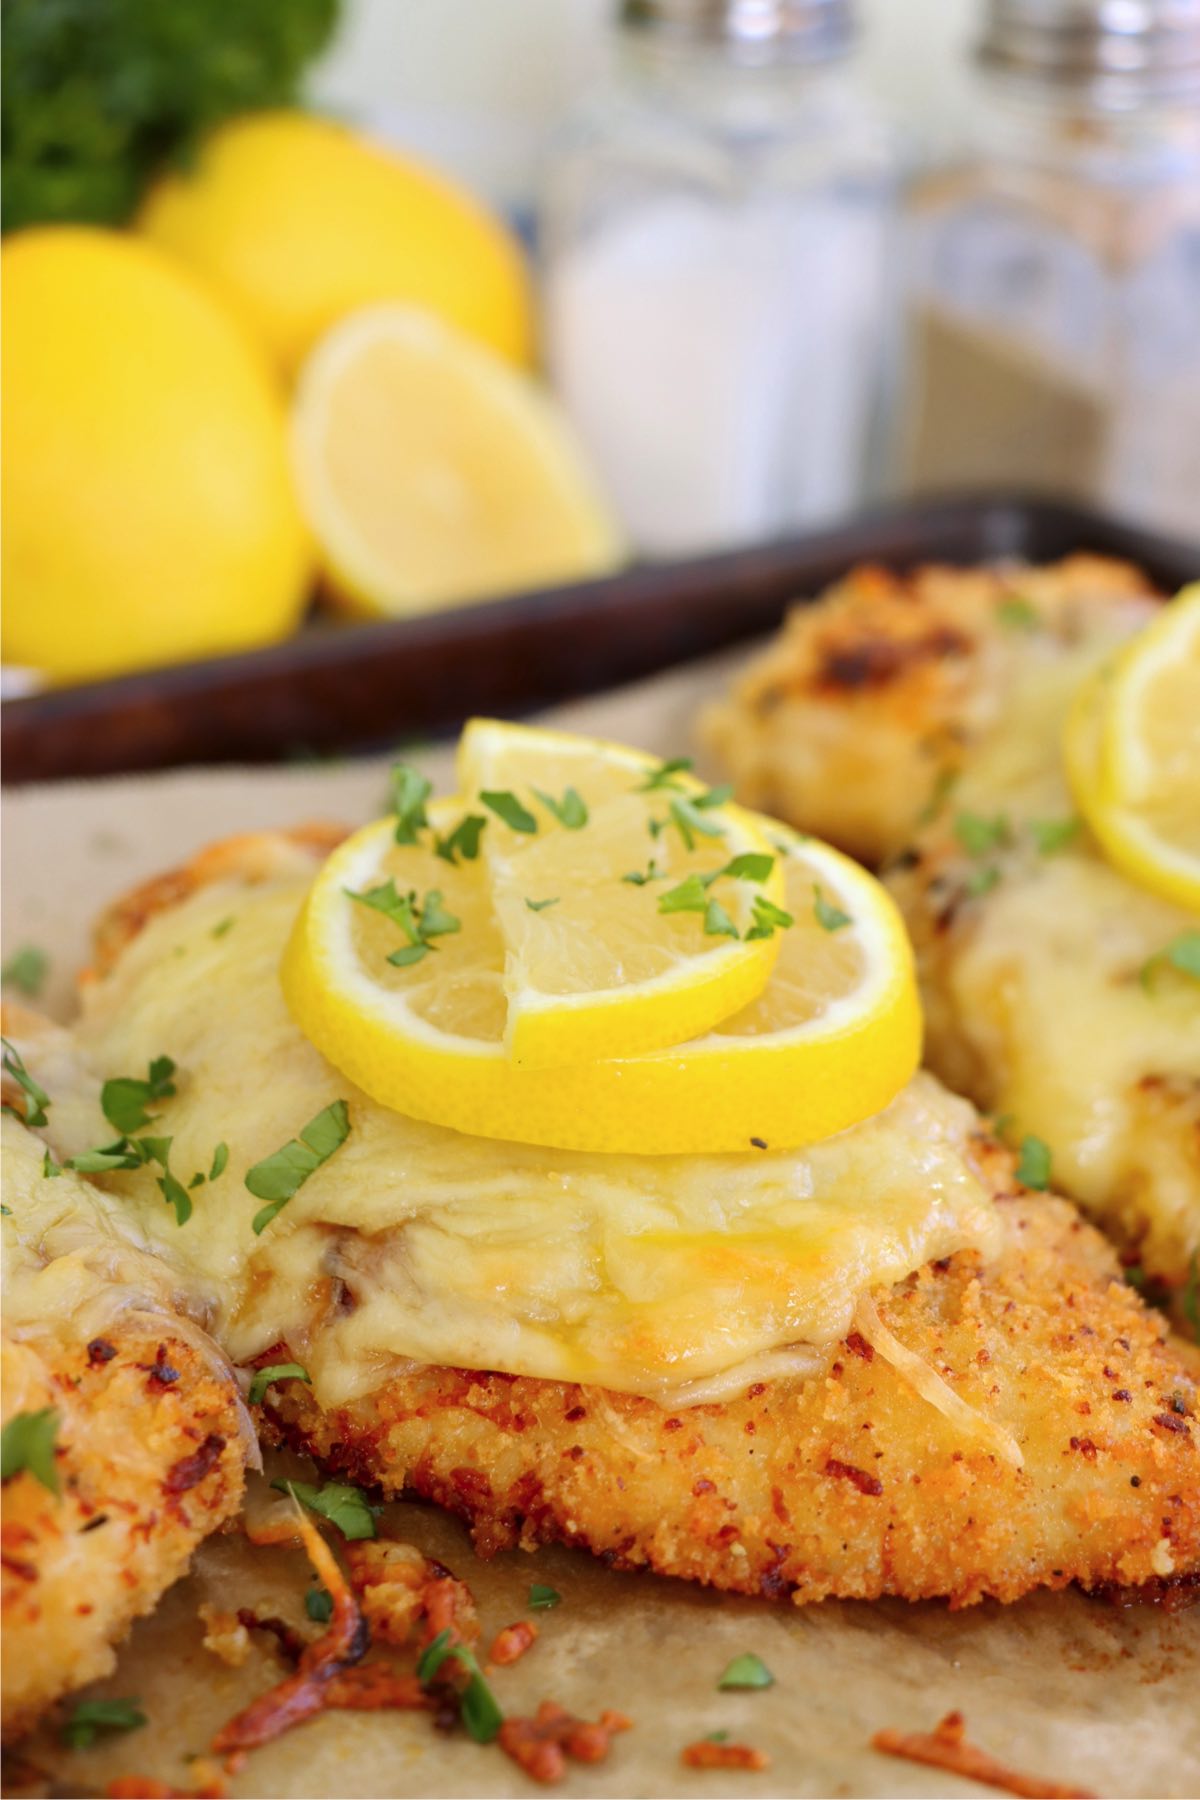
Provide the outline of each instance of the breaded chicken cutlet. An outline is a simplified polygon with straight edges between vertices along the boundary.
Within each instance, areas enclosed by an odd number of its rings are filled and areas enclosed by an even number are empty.
[[[183,1315],[175,1278],[159,1259],[141,1248],[109,1198],[69,1171],[44,1177],[44,1146],[15,1119],[3,1120],[5,1192],[4,1330],[0,1359],[0,1410],[6,1430],[51,1413],[47,1456],[5,1478],[2,1509],[3,1733],[6,1741],[19,1736],[61,1695],[112,1671],[117,1643],[183,1573],[198,1543],[240,1507],[246,1458],[254,1451],[249,1422],[232,1373],[206,1335]]]
[[[325,1469],[446,1504],[471,1523],[480,1550],[553,1541],[585,1545],[618,1567],[646,1567],[738,1592],[807,1601],[830,1595],[1015,1599],[1036,1586],[1186,1584],[1200,1572],[1200,1469],[1195,1380],[1162,1323],[1119,1278],[1112,1252],[1064,1201],[1029,1194],[970,1107],[921,1074],[885,1112],[807,1150],[745,1157],[619,1159],[486,1144],[379,1108],[320,1057],[287,1016],[276,973],[281,942],[313,874],[313,847],[268,835],[221,848],[135,895],[100,924],[100,968],[74,1032],[30,1032],[19,1046],[53,1101],[42,1137],[60,1158],[90,1140],[97,1082],[168,1052],[179,1066],[178,1092],[161,1110],[185,1166],[222,1126],[230,1172],[198,1198],[196,1219],[177,1229],[143,1170],[100,1177],[118,1205],[208,1292],[215,1336],[238,1364],[301,1363],[311,1380],[275,1382],[260,1413],[265,1434],[313,1452]],[[643,1346],[674,1303],[670,1343],[681,1355],[769,1322],[769,1335],[738,1343],[724,1391],[696,1403],[696,1384],[665,1374],[653,1395],[600,1379],[614,1342],[631,1330]],[[258,1234],[241,1176],[320,1107],[342,1098],[351,1121],[347,1140]],[[821,1342],[793,1343],[788,1323],[814,1274],[789,1250],[824,1207],[842,1229],[902,1217],[885,1253],[868,1236],[854,1245],[859,1264],[892,1271],[858,1289],[852,1273],[815,1276],[828,1307]],[[782,1235],[764,1235],[731,1204],[746,1181],[791,1189]],[[648,1232],[660,1289],[648,1306],[639,1238]],[[599,1322],[587,1378],[579,1380],[589,1321]],[[722,1218],[718,1261],[710,1243],[713,1213]]]
[[[963,571],[930,567],[905,577],[859,568],[814,604],[795,608],[782,632],[703,721],[705,735],[745,801],[773,809],[801,830],[818,832],[884,869],[916,944],[927,1023],[926,1061],[951,1087],[1003,1116],[1012,1142],[1030,1133],[1050,1147],[1054,1183],[1082,1202],[1145,1274],[1181,1293],[1194,1280],[1200,1245],[1200,989],[1184,979],[1145,983],[1141,972],[1195,919],[1139,887],[1108,863],[1075,813],[1063,770],[1060,737],[1071,697],[1089,671],[1152,618],[1159,600],[1143,577],[1125,564],[1079,555],[1053,567]]]

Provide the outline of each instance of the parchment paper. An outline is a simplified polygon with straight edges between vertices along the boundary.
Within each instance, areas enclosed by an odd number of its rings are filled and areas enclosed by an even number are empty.
[[[635,1719],[602,1766],[573,1768],[558,1791],[567,1795],[978,1795],[975,1784],[871,1752],[868,1740],[880,1726],[928,1730],[952,1707],[965,1712],[969,1737],[1019,1768],[1108,1795],[1200,1796],[1200,1609],[1171,1617],[1112,1609],[1072,1593],[1037,1596],[1007,1609],[990,1603],[954,1614],[937,1605],[830,1603],[805,1609],[723,1597],[683,1583],[610,1573],[584,1554],[552,1550],[479,1562],[459,1524],[427,1506],[392,1505],[386,1527],[450,1565],[476,1592],[488,1642],[501,1625],[535,1617],[542,1636],[522,1662],[495,1675],[494,1688],[506,1711],[527,1712],[548,1697],[588,1718],[611,1706]],[[74,970],[86,959],[88,925],[103,903],[132,884],[227,833],[330,817],[356,823],[382,809],[386,760],[265,770],[205,771],[18,791],[4,805],[5,954],[34,942],[54,959],[43,1005],[69,1018]],[[264,1639],[242,1669],[229,1669],[202,1647],[201,1603],[279,1614],[310,1631],[302,1607],[309,1569],[299,1551],[251,1549],[238,1534],[202,1546],[192,1572],[130,1636],[115,1674],[95,1694],[140,1697],[150,1725],[82,1752],[62,1750],[47,1729],[26,1744],[25,1758],[47,1771],[55,1793],[99,1793],[112,1778],[134,1772],[188,1788],[187,1752],[203,1752],[218,1725],[286,1672]],[[426,1715],[331,1713],[255,1753],[230,1786],[233,1796],[517,1795],[537,1791],[500,1751],[436,1733]],[[696,705],[728,677],[728,657],[554,713],[554,722],[675,754],[689,751]],[[770,1752],[766,1774],[697,1773],[679,1765],[681,1746],[719,1727]],[[715,1684],[730,1658],[747,1649],[762,1655],[777,1680],[769,1691],[719,1694]],[[529,1613],[529,1582],[546,1582],[564,1595],[555,1611]],[[450,754],[407,752],[448,792]]]

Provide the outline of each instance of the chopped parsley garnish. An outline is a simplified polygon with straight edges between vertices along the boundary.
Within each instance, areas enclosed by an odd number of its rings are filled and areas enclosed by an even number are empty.
[[[347,1101],[339,1099],[316,1115],[297,1136],[272,1155],[255,1164],[245,1175],[245,1186],[256,1197],[270,1202],[253,1217],[252,1228],[257,1236],[273,1220],[313,1172],[332,1156],[349,1135],[350,1125]]]
[[[1040,1191],[1049,1188],[1051,1177],[1051,1150],[1044,1140],[1034,1135],[1026,1135],[1021,1142],[1016,1171],[1017,1179],[1028,1188]]]
[[[530,911],[537,913],[545,910],[559,903],[559,897],[552,897],[540,900],[526,898],[525,904]]]
[[[229,1152],[227,1144],[222,1141],[216,1146],[207,1179],[211,1182],[215,1182],[224,1171],[228,1163]]]
[[[447,1627],[435,1637],[423,1653],[417,1665],[417,1676],[422,1686],[428,1688],[446,1661],[456,1661],[467,1674],[468,1679],[459,1696],[460,1711],[463,1723],[472,1739],[481,1744],[491,1743],[500,1731],[504,1716],[481,1671],[473,1652],[464,1643],[451,1643],[451,1631]]]
[[[537,788],[532,790],[538,799],[566,830],[579,830],[587,824],[589,816],[587,805],[574,787],[567,786],[561,800],[556,800],[549,794]]]
[[[480,814],[466,814],[446,837],[435,839],[434,849],[437,856],[453,865],[459,857],[466,861],[476,860],[479,854],[480,840],[488,820]]]
[[[852,924],[851,916],[826,899],[819,885],[814,883],[814,915],[821,928],[827,932],[833,933]]]
[[[375,1512],[360,1489],[341,1483],[326,1483],[319,1488],[302,1482],[281,1479],[272,1482],[272,1488],[290,1495],[312,1511],[335,1525],[345,1539],[351,1541],[371,1539],[376,1536]]]
[[[3,1051],[2,1064],[3,1070],[13,1078],[26,1096],[24,1120],[29,1127],[43,1127],[48,1123],[47,1110],[51,1103],[48,1095],[28,1072],[20,1054],[8,1040],[0,1039]],[[19,1116],[12,1107],[5,1105],[4,1110]]]
[[[672,799],[669,805],[669,818],[663,821],[651,821],[652,835],[658,836],[670,823],[676,827],[687,850],[694,850],[697,836],[717,839],[724,836],[726,828],[705,818],[702,814],[712,806],[721,804],[720,800],[711,797],[718,791],[713,789],[708,795]]]
[[[1186,929],[1146,962],[1141,971],[1141,982],[1148,992],[1152,990],[1154,979],[1160,969],[1169,967],[1184,975],[1200,981],[1200,929]]]
[[[429,889],[419,902],[414,891],[401,895],[390,877],[387,881],[363,892],[343,889],[349,898],[384,915],[403,932],[408,941],[401,949],[390,954],[386,960],[393,966],[406,967],[417,963],[436,947],[432,941],[436,937],[459,932],[462,922],[444,907],[440,889]]]
[[[234,915],[229,915],[218,922],[212,929],[211,936],[215,939],[220,939],[229,932],[237,921]]]
[[[548,1610],[558,1606],[562,1600],[562,1596],[557,1590],[550,1586],[534,1582],[530,1587],[529,1594],[529,1605],[532,1610]]]
[[[706,1734],[705,1741],[718,1744],[728,1742],[731,1733],[726,1729],[717,1729]]]
[[[1054,855],[1075,840],[1082,828],[1082,822],[1078,817],[1070,816],[1063,819],[1046,821],[1030,820],[1029,828],[1039,854],[1045,856]]]
[[[16,989],[28,998],[36,998],[43,986],[49,969],[49,960],[45,952],[35,946],[23,946],[0,969],[0,985]]]
[[[126,1732],[145,1726],[147,1721],[139,1700],[131,1699],[96,1699],[77,1702],[60,1731],[61,1741],[67,1746],[76,1749],[89,1749],[101,1732]]]
[[[771,902],[765,896],[757,895],[752,900],[752,924],[745,934],[747,941],[769,938],[776,929],[787,929],[794,924],[794,916]]]
[[[6,1203],[0,1203],[0,1216],[8,1217],[12,1217],[12,1209]]]
[[[1009,837],[1009,824],[1006,816],[1001,814],[989,818],[967,811],[961,811],[956,814],[953,825],[954,833],[963,849],[972,857],[981,857],[1006,843]]]
[[[693,768],[692,758],[680,757],[663,761],[634,792],[646,792],[668,789],[680,790],[681,784],[674,779],[678,774],[688,772]]]
[[[333,1600],[328,1590],[323,1587],[313,1587],[308,1589],[305,1595],[305,1610],[308,1617],[315,1622],[326,1625],[331,1620],[333,1612]]]
[[[393,765],[391,772],[391,809],[397,814],[393,840],[400,845],[412,845],[418,843],[418,833],[428,827],[426,804],[432,792],[432,783],[410,765],[400,762]]]
[[[930,824],[941,812],[951,792],[960,778],[961,771],[949,768],[944,768],[936,775],[928,800],[915,821],[918,826]]]
[[[739,1690],[764,1689],[773,1685],[775,1679],[760,1657],[753,1653],[743,1653],[730,1662],[717,1684],[719,1690]]]
[[[155,1115],[146,1110],[152,1103],[174,1096],[177,1090],[172,1078],[177,1070],[171,1057],[163,1055],[150,1062],[146,1079],[119,1077],[105,1081],[101,1091],[101,1107],[105,1117],[119,1132],[128,1135],[151,1123]]]
[[[1039,615],[1029,600],[1021,596],[1015,595],[1004,599],[995,610],[998,622],[1011,629],[1029,630],[1036,628],[1039,622]]]
[[[253,1406],[261,1403],[269,1386],[277,1381],[288,1379],[297,1379],[311,1385],[311,1378],[303,1366],[293,1362],[270,1365],[256,1371],[252,1379],[249,1391],[249,1401]]]
[[[741,935],[728,912],[708,891],[714,882],[725,877],[762,882],[770,875],[775,859],[764,854],[743,853],[718,869],[704,873],[694,872],[659,897],[658,913],[695,912],[703,915],[705,935],[719,935],[737,938]],[[755,895],[752,902],[752,922],[745,934],[746,941],[770,937],[776,929],[789,927],[793,922],[792,916],[762,896]]]
[[[704,931],[706,935],[719,935],[738,939],[740,935],[737,927],[733,920],[717,899],[710,897],[705,908],[704,921]]]
[[[964,891],[968,897],[975,898],[981,897],[992,890],[1001,881],[1001,871],[994,865],[985,865],[970,872],[964,884]]]
[[[478,797],[483,804],[514,831],[523,834],[532,835],[537,833],[538,827],[536,817],[524,807],[515,794],[509,791],[481,791]]]
[[[668,878],[666,872],[659,870],[655,859],[651,858],[648,862],[645,871],[630,871],[622,875],[620,879],[624,883],[639,886],[644,886],[652,882]]]
[[[55,1452],[59,1415],[55,1408],[48,1407],[37,1411],[16,1413],[4,1427],[0,1441],[0,1480],[6,1481],[23,1471],[29,1471],[52,1495],[59,1496],[60,1484],[55,1462]]]
[[[82,1152],[57,1166],[47,1151],[43,1164],[43,1176],[57,1176],[64,1168],[87,1174],[97,1174],[136,1169],[156,1162],[162,1171],[156,1181],[165,1202],[174,1207],[177,1224],[182,1227],[190,1219],[193,1209],[189,1192],[218,1177],[226,1165],[228,1157],[227,1145],[219,1144],[216,1148],[209,1174],[195,1172],[186,1188],[168,1166],[173,1137],[147,1134],[140,1137],[125,1136],[110,1145]],[[122,1097],[115,1104],[116,1111],[140,1103]],[[136,1088],[145,1084],[132,1083]]]

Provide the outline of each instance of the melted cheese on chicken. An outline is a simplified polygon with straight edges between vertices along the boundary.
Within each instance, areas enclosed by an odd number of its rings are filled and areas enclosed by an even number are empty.
[[[150,1059],[166,1053],[178,1063],[177,1096],[163,1103],[153,1131],[172,1137],[171,1168],[184,1182],[209,1167],[218,1141],[230,1146],[226,1172],[194,1192],[194,1217],[179,1228],[149,1169],[98,1178],[126,1206],[137,1233],[205,1291],[219,1337],[235,1361],[247,1362],[282,1340],[307,1366],[322,1404],[340,1404],[413,1362],[481,1368],[581,1382],[685,1403],[778,1368],[811,1368],[850,1327],[860,1297],[964,1246],[993,1253],[999,1231],[993,1199],[972,1157],[973,1112],[921,1076],[883,1114],[808,1150],[700,1158],[583,1155],[476,1139],[406,1118],[371,1101],[325,1061],[292,1024],[279,991],[278,958],[307,883],[302,875],[249,887],[210,886],[150,921],[91,995],[77,1031],[25,1044],[26,1059],[53,1099],[47,1136],[61,1157],[112,1141],[97,1104],[102,1078],[143,1074]],[[257,1238],[250,1224],[260,1205],[243,1186],[245,1170],[292,1139],[315,1114],[340,1097],[348,1100],[351,1134]]]
[[[1055,1184],[1101,1210],[1142,1250],[1155,1273],[1184,1271],[1200,1244],[1200,987],[1171,970],[1146,983],[1141,971],[1196,919],[1134,884],[1107,862],[1085,829],[1052,853],[1039,853],[1032,825],[1069,821],[1076,813],[1063,770],[1060,737],[1071,696],[1110,645],[1090,640],[1048,665],[1030,661],[1011,690],[1004,721],[976,748],[938,826],[917,842],[925,859],[890,878],[917,938],[927,1005],[929,1062],[948,1082],[1012,1118],[1013,1131],[1039,1134],[1052,1147]],[[1008,822],[1009,843],[970,862],[952,836],[951,821],[963,812]],[[946,894],[989,863],[999,878],[976,902],[955,908],[949,933],[941,925]]]

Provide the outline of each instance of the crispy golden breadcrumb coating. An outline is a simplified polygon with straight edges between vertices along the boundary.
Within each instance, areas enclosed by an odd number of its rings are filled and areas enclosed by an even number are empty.
[[[21,1341],[5,1336],[0,1363],[5,1425],[17,1414],[53,1407],[60,1417],[55,1464],[62,1493],[56,1498],[28,1471],[4,1484],[2,1525],[3,1727],[5,1741],[23,1734],[50,1703],[69,1690],[106,1675],[115,1665],[114,1646],[184,1571],[198,1543],[236,1510],[241,1500],[245,1452],[233,1381],[214,1375],[213,1358],[168,1329],[131,1328],[117,1317],[108,1333],[85,1344],[48,1333]]]
[[[907,846],[932,795],[963,767],[974,746],[1002,722],[1012,686],[1031,655],[1051,665],[1090,641],[1120,642],[1153,615],[1157,596],[1140,572],[1125,563],[1080,554],[1049,568],[954,569],[932,565],[903,576],[875,566],[857,567],[813,604],[795,607],[778,635],[738,678],[727,700],[714,705],[703,720],[703,735],[735,782],[740,800],[826,839],[875,866]]]
[[[1013,1600],[1037,1586],[1139,1584],[1155,1577],[1188,1578],[1200,1571],[1200,1435],[1196,1387],[1161,1322],[1118,1277],[1111,1251],[1066,1201],[1023,1194],[1007,1176],[1008,1158],[994,1149],[1007,1250],[985,1275],[974,1253],[963,1253],[876,1298],[883,1322],[976,1408],[1005,1425],[1021,1443],[1025,1467],[1017,1471],[964,1437],[861,1338],[851,1334],[823,1379],[757,1384],[735,1401],[672,1412],[646,1399],[497,1374],[431,1367],[392,1381],[354,1405],[323,1412],[300,1383],[279,1384],[270,1391],[266,1430],[355,1481],[426,1496],[469,1520],[481,1552],[557,1541],[587,1547],[617,1568],[647,1568],[743,1593],[807,1602],[830,1596]]]

